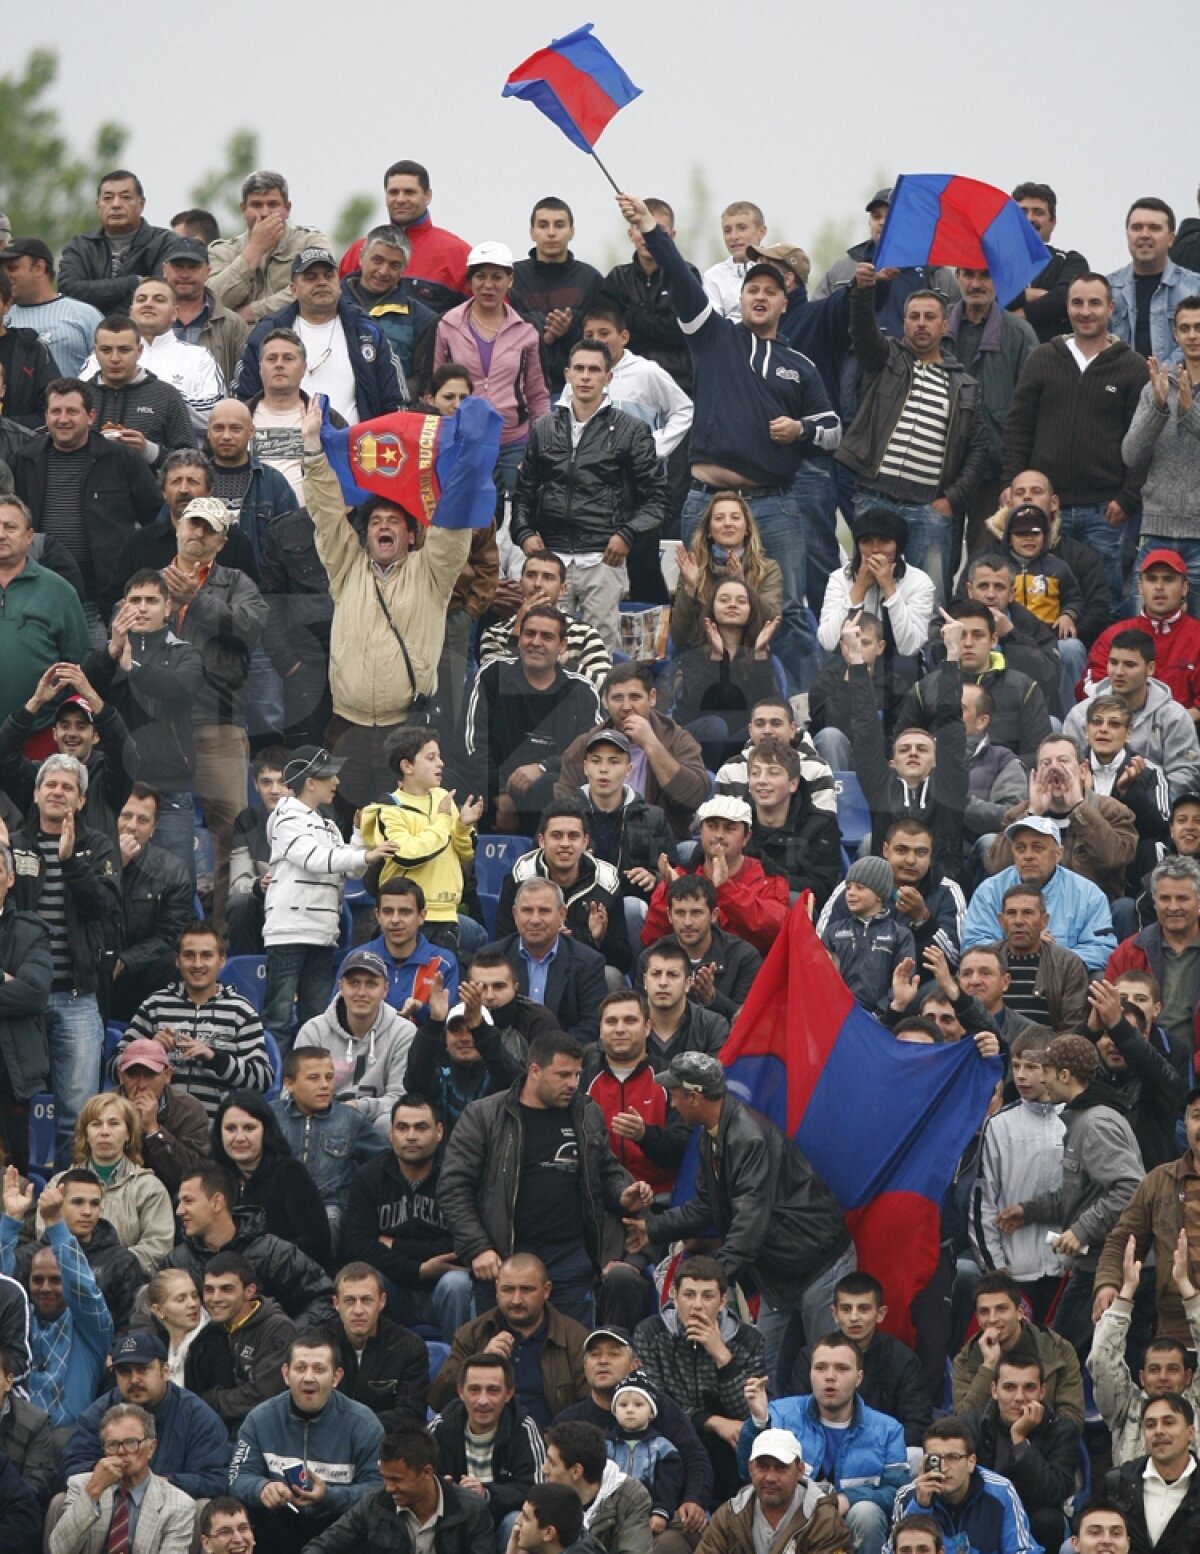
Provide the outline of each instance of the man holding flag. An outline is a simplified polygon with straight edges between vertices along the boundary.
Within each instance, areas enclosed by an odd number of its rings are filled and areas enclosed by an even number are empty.
[[[626,1222],[629,1250],[640,1250],[650,1243],[701,1235],[714,1224],[723,1244],[715,1254],[730,1280],[763,1297],[758,1323],[764,1338],[766,1367],[779,1392],[787,1392],[787,1376],[777,1369],[784,1338],[793,1313],[802,1321],[806,1333],[815,1337],[827,1324],[835,1283],[856,1266],[855,1252],[835,1198],[799,1148],[781,1130],[728,1093],[725,1072],[717,1058],[697,1051],[677,1055],[660,1078],[687,1126],[702,1125],[696,1194],[690,1203]]]
[[[390,788],[395,781],[382,752],[387,736],[434,693],[449,598],[470,550],[473,529],[490,522],[494,501],[490,478],[498,449],[500,417],[484,401],[466,401],[469,409],[446,421],[404,412],[339,431],[323,425],[323,397],[313,395],[303,415],[304,500],[315,527],[317,549],[328,576],[334,608],[331,636],[330,675],[334,715],[327,742],[347,763],[341,774],[338,804],[347,814]],[[352,521],[347,503],[357,503],[362,533]],[[460,457],[452,468],[443,463],[445,446]],[[394,497],[377,494],[392,481],[398,489]],[[432,516],[427,530],[414,513]]]

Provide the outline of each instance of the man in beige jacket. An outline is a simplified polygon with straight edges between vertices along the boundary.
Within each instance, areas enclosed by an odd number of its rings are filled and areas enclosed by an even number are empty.
[[[209,247],[210,274],[207,287],[218,303],[237,313],[251,325],[287,306],[294,300],[290,289],[293,259],[306,247],[331,248],[328,238],[316,229],[289,224],[291,205],[286,178],[276,171],[261,170],[250,173],[242,185],[241,209],[247,224],[246,232],[235,238],[217,240]]]
[[[422,526],[404,510],[379,498],[364,506],[364,538],[350,521],[338,479],[320,448],[321,414],[317,395],[307,403],[302,423],[304,454],[304,500],[315,526],[317,550],[328,576],[334,611],[331,634],[330,681],[334,716],[329,729],[328,741],[345,760],[336,804],[348,813],[393,788],[395,780],[383,754],[387,736],[407,719],[414,698],[434,695],[449,599],[469,552],[474,530]]]

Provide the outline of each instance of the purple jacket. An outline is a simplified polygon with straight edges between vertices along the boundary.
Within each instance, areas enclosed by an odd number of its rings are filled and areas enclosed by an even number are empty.
[[[438,324],[433,359],[434,370],[450,360],[465,367],[471,374],[474,392],[488,401],[503,416],[502,447],[526,443],[532,422],[552,407],[540,364],[540,342],[536,328],[522,320],[511,304],[505,304],[505,320],[494,341],[489,374],[483,371],[478,344],[468,321],[474,301],[468,301],[448,311]]]

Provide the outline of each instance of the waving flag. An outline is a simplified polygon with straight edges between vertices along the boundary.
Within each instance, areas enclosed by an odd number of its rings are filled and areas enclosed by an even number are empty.
[[[601,43],[592,34],[592,23],[588,23],[532,55],[510,73],[501,96],[515,96],[530,102],[553,121],[576,146],[589,154],[610,120],[641,92]]]
[[[1004,1064],[998,1059],[981,1059],[972,1041],[932,1046],[901,1043],[855,1002],[816,935],[802,898],[793,908],[754,983],[721,1054],[732,1092],[772,1120],[797,1143],[838,1199],[857,1249],[858,1266],[882,1281],[889,1312],[885,1327],[900,1339],[911,1341],[910,1304],[937,1268],[940,1242],[940,1207],[960,1157],[981,1124]]]
[[[990,271],[1001,307],[1017,296],[1050,261],[1051,255],[1018,205],[999,188],[957,175],[902,175],[896,180],[886,222],[873,260],[877,268],[915,266],[959,266]]]
[[[469,395],[452,418],[401,411],[341,430],[329,424],[327,399],[323,404],[322,447],[340,482],[346,502],[354,506],[380,496],[427,525],[454,528],[485,528],[495,515],[496,495],[493,474],[499,451],[502,417],[486,400]]]

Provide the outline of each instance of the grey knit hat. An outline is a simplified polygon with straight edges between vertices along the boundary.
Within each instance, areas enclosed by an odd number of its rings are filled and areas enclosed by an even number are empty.
[[[861,884],[875,893],[885,905],[890,899],[894,889],[894,878],[892,868],[885,858],[872,855],[856,860],[851,866],[846,877],[847,884],[852,883]]]

